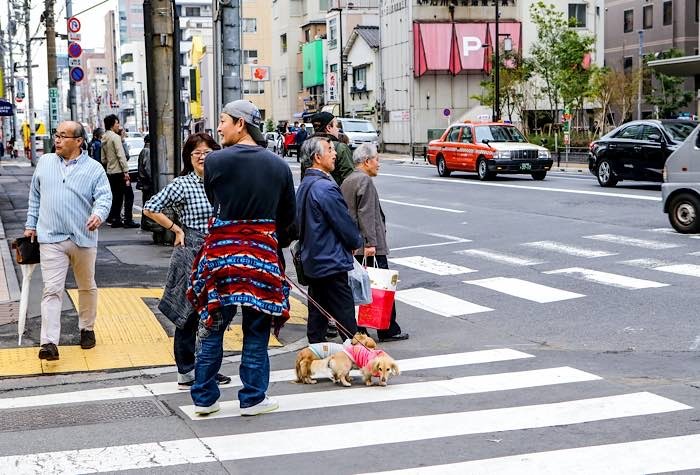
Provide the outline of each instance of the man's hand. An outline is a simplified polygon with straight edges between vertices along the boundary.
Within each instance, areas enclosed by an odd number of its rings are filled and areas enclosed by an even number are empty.
[[[175,225],[172,230],[173,233],[174,231],[175,236],[174,245],[175,247],[180,246],[184,246],[185,233],[184,232],[179,226]]]
[[[27,237],[31,238],[31,242],[37,241],[36,240],[36,230],[32,229],[25,229],[24,234],[25,237]]]
[[[87,228],[89,231],[93,231],[97,229],[101,225],[102,221],[100,217],[94,214],[92,214],[89,218],[86,224]]]
[[[364,256],[367,257],[371,257],[376,256],[376,247],[372,246],[374,247],[365,247],[364,250]]]

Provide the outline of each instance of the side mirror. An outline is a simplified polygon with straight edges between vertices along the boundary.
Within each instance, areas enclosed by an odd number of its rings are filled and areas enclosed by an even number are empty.
[[[648,136],[648,140],[656,142],[661,142],[661,136],[657,134],[651,134]]]

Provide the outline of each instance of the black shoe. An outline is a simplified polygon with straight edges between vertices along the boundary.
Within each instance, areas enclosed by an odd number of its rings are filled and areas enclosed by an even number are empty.
[[[38,355],[39,359],[44,359],[49,361],[58,360],[59,358],[59,354],[58,349],[56,345],[52,343],[49,343],[42,345]]]
[[[218,384],[221,385],[225,385],[231,383],[231,378],[222,374],[218,373],[215,378]]]
[[[114,218],[108,217],[106,221],[106,223],[111,224],[115,222],[116,221],[118,221]]]
[[[399,334],[392,336],[384,338],[379,338],[379,341],[382,342],[398,341],[405,340],[409,339],[409,334],[405,333],[399,333]]]
[[[124,224],[120,221],[115,221],[111,223],[111,227],[114,228],[120,228],[124,227]]]
[[[82,349],[90,349],[95,347],[96,343],[95,335],[94,331],[90,330],[80,330],[80,345]]]
[[[123,225],[124,228],[132,228],[130,229],[138,228],[140,227],[140,223],[133,221],[129,222],[125,222]]]

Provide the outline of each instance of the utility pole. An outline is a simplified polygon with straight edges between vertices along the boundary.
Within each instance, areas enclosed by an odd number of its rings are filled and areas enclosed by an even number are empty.
[[[499,121],[501,117],[500,104],[500,38],[499,25],[500,15],[499,6],[500,0],[495,0],[495,38],[491,41],[494,43],[495,55],[494,76],[495,74],[494,95],[493,121],[495,122]]]
[[[12,8],[13,4],[12,0],[8,1],[8,26],[7,30],[8,36],[9,65],[10,75],[10,80],[9,87],[10,93],[9,98],[11,103],[15,106],[15,79],[14,70],[13,49],[14,47],[13,42],[13,38],[16,34],[16,23],[13,19],[13,12]],[[15,111],[11,118],[11,138],[16,140],[17,134],[16,108]],[[12,144],[14,150],[15,145],[14,140]]]
[[[241,64],[242,60],[240,19],[241,15],[240,0],[222,0],[215,2],[216,8],[214,19],[214,45],[222,44],[224,48],[215,48],[214,77],[221,78],[221,82],[216,82],[215,102],[217,107],[242,98],[241,79]]]
[[[26,56],[27,80],[28,111],[29,139],[30,160],[32,164],[35,164],[37,159],[36,155],[35,136],[34,109],[34,105],[32,77],[31,37],[30,28],[30,21],[31,13],[29,0],[24,0],[25,28],[26,48],[25,46]]]
[[[639,67],[638,76],[639,74],[638,83],[637,112],[637,120],[641,120],[642,118],[641,108],[642,102],[643,76],[644,59],[643,56],[644,30],[638,30],[639,38]]]
[[[68,99],[71,118],[72,121],[78,121],[77,106],[76,93],[76,89],[75,82],[71,79],[69,74],[69,82],[70,86]],[[73,16],[72,11],[72,0],[66,0],[66,22]],[[68,40],[68,44],[70,44],[70,40]]]
[[[48,82],[48,88],[57,88],[58,78],[56,55],[56,38],[55,29],[54,0],[45,0],[45,9],[44,14],[46,34],[47,58]],[[52,122],[52,113],[48,114],[48,131],[50,136],[50,140],[53,141],[53,134],[58,125]]]

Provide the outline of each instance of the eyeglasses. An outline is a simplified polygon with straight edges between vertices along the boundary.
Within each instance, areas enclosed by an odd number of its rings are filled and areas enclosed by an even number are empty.
[[[205,157],[210,153],[213,151],[209,149],[210,150],[199,151],[195,151],[191,153],[191,156],[196,158]]]
[[[80,136],[75,136],[61,135],[57,133],[53,135],[54,140],[62,140],[72,138],[83,138]]]

